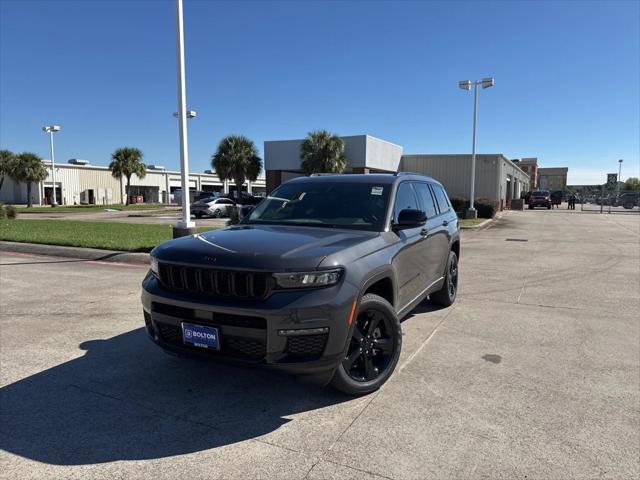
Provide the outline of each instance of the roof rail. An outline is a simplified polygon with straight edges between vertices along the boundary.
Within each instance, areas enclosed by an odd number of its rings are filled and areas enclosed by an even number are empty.
[[[423,176],[425,175],[420,173],[414,172],[409,172],[402,171],[394,173],[395,176],[399,176],[414,175],[418,175]]]
[[[329,176],[342,175],[339,173],[313,173],[309,175],[312,177],[317,176]]]

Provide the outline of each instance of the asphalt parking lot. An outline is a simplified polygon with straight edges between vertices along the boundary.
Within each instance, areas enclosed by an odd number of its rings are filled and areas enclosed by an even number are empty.
[[[52,209],[52,212],[48,212],[28,213],[20,212],[18,217],[22,219],[37,220],[50,220],[54,219],[63,220],[96,221],[144,224],[175,224],[181,219],[180,214],[179,207],[171,207],[163,208],[161,207],[157,210],[131,210],[111,211],[107,208],[103,210],[81,212],[58,212]],[[208,217],[197,219],[194,216],[190,217],[196,221],[198,226],[209,226],[223,228],[228,220],[228,218],[216,218]]]
[[[173,358],[162,353],[145,338],[139,296],[144,267],[0,253],[0,450],[0,478],[171,478],[268,479],[585,478],[638,478],[640,474],[640,216],[587,214],[562,210],[511,212],[486,229],[463,232],[459,302],[449,309],[436,309],[425,302],[403,321],[403,354],[394,376],[378,393],[355,399],[276,373]]]

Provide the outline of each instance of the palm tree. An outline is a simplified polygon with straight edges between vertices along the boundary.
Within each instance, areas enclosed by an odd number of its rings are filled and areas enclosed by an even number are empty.
[[[311,131],[302,142],[300,154],[302,170],[308,175],[314,173],[340,173],[346,168],[346,160],[344,154],[344,142],[340,137],[325,130]]]
[[[219,144],[216,152],[212,157],[212,165],[221,181],[227,180],[231,180],[235,183],[239,197],[246,179],[252,182],[256,180],[262,168],[262,159],[258,156],[258,152],[253,141],[242,135],[229,135],[221,140]]]
[[[11,151],[7,150],[0,150],[0,190],[1,190],[6,176],[12,177],[13,167],[14,169],[15,155]]]
[[[33,183],[38,183],[45,180],[47,176],[47,170],[39,156],[33,153],[25,152],[16,156],[12,163],[11,170],[11,176],[18,182],[27,184],[28,207],[32,207],[32,199],[31,195]]]
[[[125,177],[127,182],[126,185],[126,205],[129,205],[129,200],[130,180],[132,175],[136,175],[141,179],[146,176],[146,168],[143,162],[142,163],[143,154],[138,148],[123,147],[115,150],[112,156],[112,160],[109,166],[113,177],[119,179]]]

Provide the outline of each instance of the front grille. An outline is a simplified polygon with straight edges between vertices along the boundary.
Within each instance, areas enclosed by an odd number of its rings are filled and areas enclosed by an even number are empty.
[[[160,262],[159,267],[159,276],[161,284],[168,289],[181,292],[218,297],[259,300],[263,299],[268,295],[270,287],[270,274],[262,272],[248,272],[194,267],[190,266],[169,264]]]
[[[211,323],[215,325],[222,325],[246,328],[262,329],[266,329],[266,322],[265,318],[217,312],[211,313],[211,318],[205,319],[201,317],[196,317],[194,309],[187,308],[156,302],[152,302],[152,312],[175,317],[184,320],[195,320],[202,322]]]
[[[158,328],[160,338],[165,342],[171,345],[177,346],[191,350],[207,353],[214,355],[221,355],[241,359],[256,361],[263,359],[266,354],[266,346],[264,342],[259,340],[221,335],[221,347],[220,351],[203,349],[184,344],[182,340],[182,332],[180,326],[155,321],[155,323]]]
[[[302,335],[289,337],[287,341],[287,354],[292,357],[320,357],[324,351],[328,336],[328,334],[321,334],[319,335]]]

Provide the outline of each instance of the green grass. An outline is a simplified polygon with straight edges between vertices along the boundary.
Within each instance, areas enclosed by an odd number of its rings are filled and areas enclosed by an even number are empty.
[[[162,209],[166,206],[162,204],[133,204],[129,205],[117,204],[115,205],[89,205],[59,206],[54,208],[50,206],[36,206],[29,208],[25,206],[15,206],[19,214],[29,213],[71,213],[94,212],[103,211],[104,209],[127,210],[153,210]]]
[[[15,220],[0,220],[0,240],[9,241],[82,247],[137,252],[147,252],[151,250],[157,245],[172,238],[172,227],[168,225],[153,225],[66,220],[31,220],[17,219]],[[214,227],[201,227],[200,232],[215,229]]]
[[[459,225],[462,227],[470,227],[478,225],[483,222],[487,220],[486,218],[477,218],[475,219],[459,219]]]

